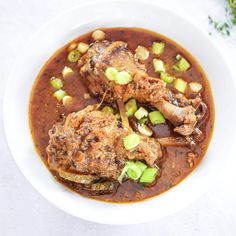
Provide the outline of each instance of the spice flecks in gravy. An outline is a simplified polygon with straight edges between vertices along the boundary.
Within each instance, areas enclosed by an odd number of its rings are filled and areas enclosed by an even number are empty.
[[[177,53],[183,56],[191,63],[191,68],[183,73],[170,70],[175,77],[180,77],[188,83],[194,81],[202,84],[201,97],[208,108],[204,119],[199,122],[197,126],[203,133],[203,139],[199,142],[194,150],[195,156],[188,155],[193,151],[188,147],[167,147],[163,148],[163,156],[159,162],[161,169],[160,175],[155,183],[150,186],[144,187],[139,183],[134,181],[128,180],[118,187],[114,193],[95,196],[92,196],[82,189],[80,185],[60,178],[54,171],[53,173],[59,181],[68,187],[84,196],[100,200],[112,202],[128,202],[146,199],[164,192],[176,185],[193,171],[201,161],[205,154],[211,137],[214,121],[214,107],[213,100],[209,83],[205,74],[194,58],[185,50],[180,46],[171,40],[159,34],[142,29],[130,28],[114,28],[110,29],[103,29],[106,36],[106,40],[113,41],[123,41],[128,44],[128,48],[134,53],[137,46],[141,45],[150,50],[153,42],[160,41],[165,42],[165,50],[158,58],[164,61],[166,65],[172,65]],[[78,68],[77,63],[69,62],[67,59],[69,43],[54,54],[44,66],[40,72],[36,80],[32,90],[29,108],[30,122],[32,136],[37,150],[47,166],[47,155],[46,150],[49,140],[48,132],[55,123],[62,121],[69,113],[81,110],[90,104],[94,104],[100,102],[95,98],[84,98],[84,94],[88,92],[81,79]],[[61,79],[64,66],[69,67],[74,71],[63,80],[64,84],[63,88],[68,94],[74,98],[73,102],[70,106],[66,107],[61,103],[57,101],[53,95],[54,90],[50,84],[50,78],[54,76]],[[173,134],[169,122],[151,127],[156,137],[165,137]],[[159,77],[158,73],[154,71],[153,64],[153,59],[157,57],[151,53],[148,59],[141,62],[146,66],[148,74],[153,77]],[[93,43],[90,33],[78,37],[72,43],[83,42],[88,44]],[[172,85],[167,86],[172,90]],[[190,93],[185,96],[191,96]]]

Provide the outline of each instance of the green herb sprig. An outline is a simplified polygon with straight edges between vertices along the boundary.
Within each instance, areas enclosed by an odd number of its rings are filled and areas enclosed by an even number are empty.
[[[213,25],[213,26],[217,32],[221,34],[221,35],[225,37],[226,36],[230,36],[231,33],[229,32],[235,27],[236,23],[236,0],[227,0],[227,5],[229,6],[225,8],[226,13],[228,11],[230,11],[230,19],[222,22],[223,21],[218,21],[214,20],[211,16],[208,16],[209,24]]]

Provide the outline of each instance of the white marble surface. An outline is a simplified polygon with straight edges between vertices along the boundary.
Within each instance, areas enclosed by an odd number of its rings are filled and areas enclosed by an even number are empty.
[[[236,160],[229,164],[218,174],[222,176],[220,181],[216,183],[212,183],[212,186],[204,196],[183,210],[173,215],[155,222],[140,225],[124,226],[113,226],[101,225],[81,220],[68,215],[54,207],[35,191],[18,170],[8,150],[3,131],[3,126],[1,121],[0,129],[0,235],[6,236],[13,235],[22,235],[26,236],[31,235],[38,236],[59,235],[100,235],[104,236],[123,235],[212,235],[236,235]],[[65,10],[78,4],[84,1],[74,0],[7,0],[9,1],[0,0],[0,98],[2,99],[4,88],[7,81],[7,77],[19,48],[23,46],[34,32],[42,25],[54,16],[59,14]],[[200,25],[207,31],[210,29],[207,18],[209,14],[222,17],[224,0],[200,0],[196,1],[182,0],[175,1],[173,0],[159,0],[160,4],[168,6],[188,17],[193,21]],[[235,71],[233,71],[236,80],[236,68],[235,64],[236,52],[236,40],[234,45],[226,40],[222,40],[218,35],[212,36],[219,42],[225,55],[226,55],[228,62]],[[0,103],[0,111],[2,110],[2,103]],[[222,156],[222,158],[227,158],[227,156]],[[227,78],[223,78],[227,82]],[[1,111],[0,117],[2,121]]]

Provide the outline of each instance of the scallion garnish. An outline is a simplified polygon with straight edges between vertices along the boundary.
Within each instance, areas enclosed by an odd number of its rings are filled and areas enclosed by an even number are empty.
[[[135,57],[140,60],[146,60],[149,56],[149,52],[146,48],[142,46],[138,46],[135,50]]]
[[[130,150],[134,148],[139,145],[140,141],[140,136],[138,134],[134,133],[133,133],[129,135],[124,138],[124,146],[126,150]]]
[[[142,172],[141,168],[137,164],[133,162],[130,162],[126,165],[128,165],[127,172],[128,177],[133,180],[137,180],[141,177],[142,173]]]
[[[139,132],[144,135],[149,137],[153,135],[153,131],[147,126],[144,124],[138,124],[138,126],[137,127]]]
[[[187,85],[187,82],[180,78],[179,78],[175,80],[174,84],[175,90],[176,88],[179,92],[184,93],[186,89]]]
[[[105,75],[107,79],[115,81],[113,80],[115,80],[118,73],[118,70],[116,68],[112,67],[108,67],[105,71]]]
[[[148,116],[148,112],[145,108],[141,107],[135,112],[134,116],[139,120],[143,118],[143,117],[147,117]]]
[[[55,91],[53,95],[54,95],[54,96],[58,101],[62,101],[65,96],[67,95],[65,91],[60,89],[56,91]]]
[[[165,72],[165,66],[163,61],[155,58],[154,60],[153,58],[153,64],[155,72]]]
[[[158,55],[162,54],[162,53],[164,50],[165,44],[162,42],[154,42],[152,46],[152,50],[154,54]]]
[[[133,115],[137,110],[138,109],[137,104],[135,99],[130,99],[125,105],[126,116],[129,117]]]
[[[51,84],[53,88],[57,90],[62,88],[63,87],[63,83],[61,79],[54,77],[53,76],[50,80],[50,84]]]
[[[67,57],[69,61],[70,62],[74,62],[78,61],[79,57],[80,59],[81,54],[79,50],[77,49],[75,50],[73,50],[69,53]]]
[[[191,82],[190,81],[189,86],[192,92],[193,91],[195,93],[201,92],[199,91],[202,89],[202,85],[200,83],[196,82]]]
[[[85,43],[81,42],[79,43],[78,44],[77,48],[80,52],[81,53],[83,54],[86,53],[89,48],[89,45]]]
[[[151,122],[153,125],[165,123],[165,119],[161,112],[159,111],[154,111],[149,113],[149,118]]]
[[[111,107],[110,106],[106,106],[102,108],[102,112],[106,113],[107,114],[115,114],[115,110]]]
[[[66,66],[65,66],[62,71],[63,78],[65,78],[68,74],[73,73],[73,71],[70,67]]]
[[[190,63],[182,56],[178,54],[176,57],[176,61],[174,65],[173,64],[173,69],[177,71],[182,72],[188,70],[190,67]]]
[[[172,83],[174,81],[175,77],[167,73],[163,72],[160,73],[160,77],[164,82],[168,83]]]
[[[150,168],[146,168],[143,173],[140,179],[140,182],[143,183],[152,183],[155,179],[158,173],[158,169],[156,168],[152,168],[148,167]]]
[[[115,77],[115,83],[121,85],[125,85],[129,83],[130,81],[131,83],[132,78],[130,74],[128,72],[124,71],[120,71],[120,73],[119,71]]]

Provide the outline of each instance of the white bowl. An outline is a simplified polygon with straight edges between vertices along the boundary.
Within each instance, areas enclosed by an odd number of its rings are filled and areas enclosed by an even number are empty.
[[[227,161],[232,154],[232,148],[235,143],[235,124],[236,116],[234,105],[236,98],[235,84],[221,53],[217,47],[206,34],[197,27],[181,16],[172,11],[156,5],[143,2],[126,0],[124,4],[120,1],[101,1],[78,6],[51,21],[37,32],[18,57],[10,75],[4,99],[4,124],[7,140],[12,154],[19,168],[32,185],[49,201],[61,209],[75,216],[91,221],[109,224],[128,224],[145,222],[158,219],[179,210],[199,197],[213,183],[220,172],[221,166]],[[208,151],[203,161],[193,174],[172,189],[161,195],[144,201],[130,204],[112,204],[85,198],[67,189],[54,180],[52,176],[40,159],[35,150],[30,133],[28,118],[28,107],[31,88],[40,69],[46,61],[55,51],[74,38],[95,28],[104,27],[141,27],[158,32],[174,40],[188,50],[198,60],[205,71],[211,83],[216,111],[216,116],[214,132]]]

